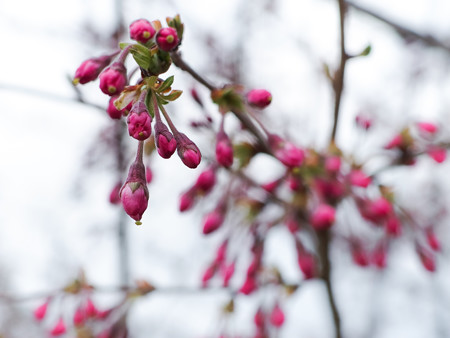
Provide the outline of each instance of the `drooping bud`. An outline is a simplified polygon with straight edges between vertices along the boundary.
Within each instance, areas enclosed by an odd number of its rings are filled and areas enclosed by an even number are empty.
[[[179,209],[180,212],[183,212],[188,210],[191,209],[195,202],[195,200],[196,194],[194,189],[191,189],[184,193],[180,196]]]
[[[228,244],[228,240],[224,240],[226,241],[223,241],[217,250],[216,255],[215,261],[218,263],[222,263],[225,261],[227,249]]]
[[[226,133],[222,131],[218,131],[220,132],[217,134],[216,153],[216,159],[218,163],[224,167],[229,168],[233,163],[233,147],[230,139]]]
[[[50,332],[51,336],[59,336],[65,333],[66,331],[66,327],[62,317],[61,316],[55,325]]]
[[[127,82],[126,73],[126,69],[122,62],[114,62],[111,66],[107,68],[101,73],[99,77],[100,81],[100,88],[102,91],[104,93],[111,96],[122,92]]]
[[[265,324],[266,316],[262,308],[260,306],[255,314],[254,319],[255,326],[259,328],[263,328]]]
[[[85,315],[83,309],[80,307],[78,307],[75,312],[73,316],[73,322],[76,327],[81,326],[84,324],[85,320]]]
[[[48,306],[49,301],[46,301],[34,310],[34,316],[37,321],[39,321],[43,320],[46,314]]]
[[[122,182],[118,182],[114,187],[111,192],[109,198],[110,203],[113,204],[119,204],[120,202],[120,198],[119,193],[122,186]]]
[[[274,327],[279,328],[282,326],[285,320],[285,316],[284,313],[280,307],[278,303],[276,303],[270,315],[270,322]]]
[[[366,251],[363,247],[361,243],[359,241],[355,241],[357,242],[352,243],[352,247],[351,249],[353,262],[358,265],[362,267],[365,267],[369,265],[369,257]]]
[[[132,107],[132,103],[128,104],[124,109],[120,110],[119,110],[115,107],[114,102],[118,97],[118,95],[115,95],[110,98],[107,110],[107,112],[112,119],[119,119],[123,116],[129,115],[128,114]]]
[[[335,210],[332,206],[325,204],[320,204],[312,213],[310,219],[311,225],[317,230],[323,230],[327,229],[331,227],[335,221]]]
[[[372,253],[371,259],[372,263],[376,265],[379,269],[382,269],[386,267],[386,258],[387,254],[386,249],[386,245],[383,243],[381,243],[377,245],[375,249]]]
[[[224,287],[228,287],[229,286],[229,282],[233,275],[235,270],[235,263],[234,261],[228,265],[224,265],[222,270],[223,284]]]
[[[136,139],[141,141],[146,139],[150,137],[152,130],[151,126],[152,118],[148,112],[145,104],[142,100],[138,100],[133,106],[127,119],[129,135]]]
[[[141,224],[140,220],[141,220],[143,214],[147,208],[148,204],[149,195],[145,178],[145,168],[141,161],[135,161],[131,166],[125,183],[120,192],[120,197],[125,211],[129,216],[135,220],[137,225]]]
[[[271,93],[264,89],[253,89],[247,93],[246,97],[248,104],[254,107],[261,108],[261,109],[266,107],[270,104],[272,100],[272,96]]]
[[[202,287],[204,288],[208,286],[208,283],[212,278],[215,274],[217,270],[217,265],[214,263],[208,267],[204,272],[202,278]]]
[[[206,216],[203,223],[203,234],[209,234],[213,232],[219,228],[223,223],[225,218],[224,215],[223,211],[218,208],[215,209],[215,210],[208,214]]]
[[[438,128],[435,124],[427,122],[420,122],[416,124],[418,125],[417,126],[422,135],[427,137],[428,136],[434,135],[438,130]]]
[[[446,149],[438,146],[430,146],[427,150],[427,154],[435,161],[438,163],[441,163],[445,161],[446,159],[447,153]]]
[[[215,185],[216,179],[215,168],[211,167],[201,173],[197,179],[195,185],[194,185],[197,190],[205,194],[209,193]]]
[[[298,264],[303,274],[305,279],[311,279],[315,277],[316,275],[316,263],[315,259],[313,255],[305,251],[301,252],[298,252]]]
[[[286,167],[291,168],[299,167],[302,164],[305,157],[304,151],[296,146],[292,143],[284,140],[277,135],[273,134],[269,136],[269,143],[274,152],[275,157],[283,163]]]
[[[150,22],[144,19],[140,19],[131,23],[129,27],[130,34],[130,38],[143,44],[147,43],[155,34],[156,32],[154,28]]]
[[[387,234],[396,237],[400,235],[402,231],[401,227],[401,223],[399,219],[398,218],[394,216],[390,216],[387,220],[385,226]]]
[[[197,167],[200,163],[201,159],[201,153],[197,146],[183,133],[176,133],[175,137],[177,144],[177,151],[178,155],[184,164],[188,167],[193,169]]]
[[[401,134],[397,134],[383,147],[388,150],[396,148],[400,148],[403,144],[403,138]]]
[[[153,177],[153,173],[150,167],[148,166],[146,166],[146,170],[145,174],[146,176],[146,180],[147,184],[150,184],[152,181]]]
[[[96,307],[90,298],[88,298],[85,306],[85,310],[86,316],[92,318],[97,316],[98,315],[98,311]]]
[[[156,35],[156,42],[159,48],[165,52],[169,52],[175,49],[178,45],[179,41],[177,32],[174,28],[170,27],[168,27],[160,29]]]
[[[426,236],[427,242],[431,249],[432,249],[435,251],[439,251],[441,250],[441,246],[440,242],[437,237],[434,231],[431,227],[430,227],[426,229]]]
[[[74,85],[78,84],[84,84],[93,81],[98,77],[101,72],[112,60],[112,59],[116,54],[111,55],[107,55],[89,59],[84,61],[79,67],[76,71],[73,82]]]
[[[244,283],[241,287],[239,291],[241,293],[248,295],[255,291],[258,287],[257,283],[254,276],[249,275],[248,274]]]
[[[196,89],[194,88],[192,88],[190,92],[192,97],[197,103],[200,107],[203,107],[203,103]]]
[[[435,258],[432,252],[430,252],[424,248],[422,247],[417,247],[416,249],[419,255],[421,261],[426,270],[427,270],[431,272],[435,272],[436,270],[436,265]]]
[[[355,169],[350,172],[349,176],[349,180],[351,185],[365,188],[369,186],[371,182],[372,181],[370,177],[365,174],[362,170]]]
[[[165,124],[157,120],[155,124],[155,139],[159,155],[164,158],[167,159],[171,157],[175,151],[177,147],[177,142],[174,137]]]
[[[339,172],[341,165],[341,158],[338,156],[331,156],[326,158],[324,166],[326,171],[331,174],[335,174]]]

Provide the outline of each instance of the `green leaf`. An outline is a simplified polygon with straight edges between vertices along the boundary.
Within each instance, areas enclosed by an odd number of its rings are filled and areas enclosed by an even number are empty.
[[[148,90],[145,100],[145,103],[148,111],[150,115],[154,118],[155,114],[153,103],[153,94],[152,90]]]
[[[150,50],[146,47],[140,44],[135,44],[131,47],[130,51],[138,65],[142,68],[146,70],[149,68],[150,64],[151,54]]]
[[[157,100],[159,105],[165,105],[169,103],[170,102],[164,99],[160,96],[157,96]]]
[[[177,98],[181,96],[182,92],[181,90],[172,90],[169,95],[161,95],[162,98],[168,101],[173,101],[177,99]]]
[[[120,44],[119,42],[119,48],[122,50],[126,48],[128,46],[132,44],[130,43],[121,42]]]
[[[371,46],[370,44],[358,55],[363,56],[368,56],[370,54],[371,50]]]
[[[233,146],[234,154],[234,156],[238,159],[239,163],[239,167],[242,168],[247,166],[252,158],[256,153],[256,151],[255,147],[251,144],[247,142],[243,142]]]
[[[173,84],[174,80],[174,76],[171,76],[165,80],[160,86],[158,89],[158,92],[163,92],[167,89]]]
[[[145,81],[147,85],[151,88],[155,88],[154,87],[158,79],[158,77],[156,76],[152,76],[145,78]]]

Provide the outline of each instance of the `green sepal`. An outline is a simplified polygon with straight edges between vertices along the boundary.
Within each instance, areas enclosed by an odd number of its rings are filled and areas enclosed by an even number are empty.
[[[136,101],[139,97],[141,90],[142,86],[138,85],[133,85],[135,86],[128,86],[123,90],[119,96],[114,102],[114,106],[119,110],[121,110],[127,107],[131,102]]]
[[[155,114],[152,97],[154,95],[152,90],[148,90],[145,100],[145,103],[148,111],[150,115],[154,118]]]
[[[149,65],[146,69],[152,75],[158,75],[164,73],[169,69],[172,62],[169,53],[165,52],[161,50],[158,50],[154,55],[152,51],[151,55],[152,54],[150,58]]]
[[[242,86],[236,85],[230,85],[220,89],[216,89],[211,92],[211,97],[214,103],[218,104],[220,112],[224,114],[229,111],[238,112],[242,112],[244,109],[244,104],[243,99],[241,93],[243,89]]]
[[[158,77],[156,76],[151,76],[146,78],[145,77],[145,82],[147,85],[149,87],[154,89],[155,87],[156,82],[158,81]]]
[[[151,53],[148,47],[138,43],[139,44],[134,44],[130,49],[130,51],[137,64],[142,68],[146,70],[150,67],[151,59]]]
[[[179,40],[180,41],[182,41],[184,30],[184,25],[181,21],[180,15],[178,14],[173,18],[168,17],[167,16],[166,21],[168,25],[169,26],[175,29],[176,29]]]
[[[162,98],[167,101],[173,101],[180,97],[182,93],[182,91],[180,90],[173,90],[167,95],[161,95]]]
[[[136,190],[138,190],[141,186],[142,184],[139,182],[128,182],[128,184],[131,189],[133,194],[134,194]]]
[[[233,145],[234,155],[238,160],[239,164],[239,168],[243,168],[247,166],[252,158],[257,152],[254,146],[250,143],[246,142],[241,143]]]
[[[157,99],[158,105],[166,105],[170,102],[164,99],[160,96],[158,94]]]
[[[163,92],[168,89],[170,88],[174,81],[174,77],[173,75],[169,77],[158,87],[157,91],[159,92]]]
[[[130,45],[132,44],[130,43],[123,42],[119,43],[119,48],[122,50],[129,46]]]

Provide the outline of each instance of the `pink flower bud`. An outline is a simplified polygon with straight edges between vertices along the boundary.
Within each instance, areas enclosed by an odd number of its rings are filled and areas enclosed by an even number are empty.
[[[264,312],[260,306],[255,314],[254,319],[255,326],[259,328],[263,328],[265,324],[266,316]]]
[[[244,294],[247,295],[248,295],[255,291],[258,287],[258,286],[254,277],[252,276],[247,276],[247,277],[244,283],[240,289],[239,292]]]
[[[389,141],[388,144],[385,145],[384,148],[390,150],[390,149],[399,148],[402,146],[403,142],[403,138],[401,134],[397,134],[394,138]]]
[[[166,159],[170,158],[176,150],[177,146],[177,142],[165,124],[158,120],[155,125],[155,138],[158,152],[160,156]]]
[[[140,19],[131,23],[129,27],[130,34],[130,38],[143,44],[147,43],[155,34],[156,32],[151,23],[148,21],[144,19]]]
[[[216,176],[214,168],[210,167],[199,175],[195,184],[195,188],[202,192],[202,193],[206,194],[210,192],[214,186],[216,181]]]
[[[332,206],[325,204],[320,204],[312,213],[310,219],[311,225],[317,230],[323,230],[327,229],[331,227],[335,221],[335,210]]]
[[[179,41],[178,37],[177,32],[174,28],[170,27],[166,27],[168,28],[163,28],[159,30],[156,36],[156,42],[159,48],[160,49],[164,51],[169,52],[175,49],[178,45]]]
[[[434,231],[430,226],[426,231],[426,238],[429,245],[434,251],[440,251],[441,247],[440,241],[438,239]]]
[[[221,211],[217,209],[206,215],[203,225],[203,234],[209,234],[213,232],[219,228],[222,225],[224,221],[224,216],[222,211],[221,213]]]
[[[370,177],[365,174],[362,170],[359,170],[355,169],[350,172],[349,176],[349,180],[351,185],[365,188],[369,186],[371,182],[372,181]]]
[[[359,243],[354,243],[352,246],[352,256],[354,263],[362,267],[365,267],[369,265],[369,258],[367,253],[360,243],[358,242]]]
[[[147,184],[150,184],[152,181],[153,177],[153,173],[150,167],[148,167],[147,165],[145,174],[146,176],[146,180]]]
[[[85,310],[86,316],[92,318],[97,316],[98,312],[97,308],[96,307],[92,301],[92,300],[88,298],[86,303]]]
[[[264,89],[254,89],[250,91],[249,91],[246,96],[248,104],[250,105],[261,109],[266,107],[270,104],[272,100],[272,96],[271,93]]]
[[[341,165],[341,158],[338,156],[331,156],[326,158],[324,168],[325,166],[325,169],[328,173],[335,174],[339,172]]]
[[[227,249],[228,244],[228,240],[224,240],[217,250],[215,262],[218,263],[222,263],[225,261]]]
[[[194,88],[192,88],[190,92],[192,97],[197,103],[199,105],[202,107],[203,107],[203,103],[196,89]]]
[[[122,186],[122,182],[118,182],[114,187],[111,192],[109,198],[110,203],[113,204],[119,204],[121,200],[120,199],[119,193]]]
[[[380,269],[382,269],[386,267],[386,255],[387,257],[386,249],[386,245],[382,243],[376,247],[372,254],[371,260],[373,264],[374,264]]]
[[[83,309],[80,307],[78,307],[75,312],[73,318],[73,322],[75,326],[81,326],[84,324],[85,320],[85,315]]]
[[[298,255],[298,264],[303,274],[305,279],[311,279],[315,277],[316,275],[316,263],[313,255],[309,253],[305,252],[299,252]]]
[[[276,303],[270,315],[270,322],[274,327],[279,328],[282,326],[285,320],[285,316],[284,313],[280,307],[278,303]]]
[[[345,187],[343,183],[338,180],[334,179],[329,180],[317,178],[314,183],[318,193],[324,200],[329,201],[335,201],[339,199],[344,196],[345,192]]]
[[[223,285],[224,287],[228,287],[229,286],[229,282],[233,275],[235,270],[235,262],[233,262],[228,265],[224,266],[223,271],[222,269]]]
[[[58,318],[60,319],[58,321],[50,332],[51,336],[59,336],[65,333],[66,331],[66,327],[64,322],[62,318]]]
[[[151,126],[152,118],[148,112],[146,107],[144,103],[138,100],[133,106],[127,119],[129,135],[136,139],[141,141],[146,139],[150,137],[152,130]]]
[[[190,209],[191,209],[195,202],[195,191],[191,189],[191,190],[188,191],[184,193],[180,196],[179,211],[182,212],[186,211]]]
[[[131,102],[128,106],[121,110],[119,110],[115,107],[114,102],[118,97],[118,95],[115,95],[110,98],[107,110],[107,112],[112,119],[119,119],[123,116],[127,115],[129,111],[130,111],[132,107],[132,103]]]
[[[48,306],[48,301],[45,302],[34,310],[34,316],[37,321],[39,321],[43,320],[46,314]]]
[[[430,146],[427,151],[427,153],[432,159],[438,163],[441,163],[445,161],[446,159],[446,149],[436,146]]]
[[[197,167],[200,163],[201,159],[201,153],[197,146],[183,133],[178,133],[175,137],[177,144],[177,151],[178,155],[184,164],[188,167],[193,169]]]
[[[110,63],[114,55],[109,55],[107,56],[103,56],[96,58],[92,58],[84,61],[79,67],[76,71],[73,82],[75,85],[79,83],[84,84],[95,80],[103,69]]]
[[[419,247],[418,246],[417,250],[421,261],[426,270],[427,270],[431,272],[435,272],[436,270],[436,264],[434,255],[430,252],[423,248]]]
[[[147,208],[148,204],[148,191],[146,186],[139,182],[127,182],[123,187],[120,194],[122,203],[125,211],[128,215],[136,221],[140,222],[143,214]]]
[[[217,134],[216,153],[216,159],[218,163],[224,167],[229,168],[233,163],[233,149],[231,141],[227,134],[224,132],[220,132]]]
[[[385,225],[387,234],[396,237],[400,235],[402,231],[401,230],[401,224],[400,220],[396,217],[394,216],[390,216],[387,220]]]
[[[289,168],[299,167],[302,164],[305,157],[304,151],[293,144],[289,142],[285,142],[283,146],[275,151],[275,155],[283,164]]]
[[[280,179],[273,181],[260,185],[262,186],[260,187],[269,193],[274,193],[277,188],[278,188],[280,184]]]
[[[285,223],[289,231],[293,234],[297,232],[300,228],[300,225],[297,219],[293,214],[286,219]]]
[[[438,131],[438,127],[435,124],[427,122],[420,122],[416,124],[420,132],[425,136],[433,135],[434,134]]]
[[[208,282],[212,279],[215,274],[217,269],[217,265],[215,264],[213,264],[207,268],[204,273],[202,277],[202,287],[204,288],[208,286]]]
[[[118,93],[122,92],[127,82],[126,75],[126,68],[122,63],[116,62],[111,65],[111,66],[107,68],[101,73],[99,78],[100,80],[100,88],[102,91],[104,93],[111,96]]]
[[[370,213],[377,219],[382,219],[386,217],[391,213],[392,213],[392,206],[390,202],[385,198],[381,197],[371,202],[369,207],[370,209]]]

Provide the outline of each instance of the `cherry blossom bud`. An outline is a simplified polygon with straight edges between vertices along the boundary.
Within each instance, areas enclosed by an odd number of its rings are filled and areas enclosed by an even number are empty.
[[[298,264],[303,274],[305,279],[311,279],[315,277],[316,275],[316,264],[314,256],[312,254],[305,252],[298,252]]]
[[[164,28],[160,29],[156,35],[156,42],[159,48],[160,49],[164,51],[169,52],[175,49],[178,45],[179,41],[178,37],[177,32],[174,28],[170,27],[166,27],[168,28]]]
[[[286,142],[283,147],[279,149],[275,152],[275,156],[286,166],[289,168],[299,167],[302,164],[305,157],[304,151],[293,144],[289,142]]]
[[[440,241],[438,239],[434,231],[430,226],[427,230],[426,228],[426,236],[427,242],[431,249],[432,249],[435,251],[440,251],[441,247]]]
[[[401,223],[399,219],[397,217],[393,217],[391,216],[387,219],[386,223],[385,228],[386,226],[386,232],[390,235],[396,237],[400,235],[402,231],[401,227]]]
[[[184,193],[180,196],[179,209],[180,212],[183,212],[188,210],[191,209],[195,202],[195,191],[191,189],[191,190],[188,191]]]
[[[250,105],[261,109],[266,107],[270,104],[272,100],[272,96],[271,93],[264,89],[254,89],[250,91],[249,91],[246,96],[248,104]]]
[[[147,184],[150,184],[152,181],[153,177],[153,173],[150,167],[147,166],[146,168],[145,177],[146,175],[146,180]]]
[[[285,320],[285,316],[284,313],[280,307],[278,303],[276,303],[270,315],[270,322],[274,327],[279,328],[282,326]]]
[[[224,287],[228,287],[229,286],[229,282],[233,275],[234,275],[235,267],[235,262],[233,262],[229,264],[224,266],[222,272],[223,281],[223,285]]]
[[[320,204],[312,213],[310,219],[311,225],[317,230],[323,230],[327,229],[331,227],[335,221],[335,210],[332,206],[325,204]]]
[[[120,199],[119,193],[122,186],[122,182],[118,182],[114,187],[111,192],[109,198],[110,203],[113,204],[119,204],[121,200]]]
[[[204,273],[202,277],[202,287],[204,287],[204,288],[208,286],[208,282],[212,279],[215,274],[217,269],[217,265],[215,264],[213,264],[207,268]]]
[[[75,312],[73,316],[73,322],[75,326],[81,326],[84,324],[85,320],[85,315],[83,309],[80,307],[78,307]]]
[[[99,77],[100,81],[100,88],[102,91],[104,93],[111,96],[118,93],[122,92],[127,82],[126,75],[126,69],[124,65],[119,62],[114,62],[111,66],[107,68],[101,73]]]
[[[96,58],[92,58],[84,61],[79,67],[76,71],[74,77],[73,84],[84,84],[95,80],[101,72],[111,61],[115,54],[112,55],[102,56]]]
[[[66,327],[62,317],[61,317],[55,325],[50,332],[51,336],[59,336],[65,333],[66,331]]]
[[[47,301],[45,302],[34,310],[34,316],[37,321],[39,321],[43,320],[46,314],[49,302]]]
[[[354,263],[362,267],[365,267],[369,265],[369,258],[367,253],[360,243],[354,243],[352,246],[352,256]]]
[[[97,308],[96,307],[92,301],[92,300],[88,298],[86,303],[85,310],[86,316],[92,318],[97,316],[98,312]]]
[[[206,194],[210,192],[214,186],[216,181],[216,178],[215,169],[211,167],[201,173],[197,179],[197,180],[194,186],[197,189],[203,193]]]
[[[192,97],[197,103],[199,106],[203,107],[203,103],[196,89],[194,88],[192,88],[190,92],[190,93]]]
[[[371,259],[372,263],[376,265],[379,269],[382,269],[386,267],[386,255],[387,257],[386,249],[386,245],[382,243],[378,245],[377,245],[375,249],[372,253]]]
[[[147,43],[155,34],[156,32],[154,28],[150,22],[144,19],[140,19],[131,23],[129,27],[130,34],[130,38],[143,44]]]
[[[300,229],[300,225],[297,219],[293,214],[286,219],[285,223],[289,231],[294,234],[295,233]]]
[[[247,277],[244,283],[240,289],[239,292],[244,294],[247,295],[248,295],[255,291],[258,287],[258,286],[254,277],[252,276],[247,276]]]
[[[349,180],[351,185],[365,188],[369,186],[371,182],[372,181],[370,177],[365,174],[362,170],[359,170],[355,169],[350,172],[349,176]]]
[[[255,326],[259,328],[263,328],[265,324],[266,316],[264,312],[260,306],[255,314],[254,319]]]
[[[136,139],[141,141],[146,139],[150,137],[152,130],[151,126],[152,118],[148,112],[144,102],[140,100],[134,104],[127,119],[129,135]]]
[[[325,169],[328,173],[335,174],[338,172],[339,172],[341,165],[341,158],[338,156],[330,156],[332,157],[327,157],[325,161],[325,166],[324,164]]]
[[[400,148],[403,144],[403,138],[401,134],[397,134],[394,138],[389,141],[388,144],[387,144],[383,147],[388,150],[396,148]]]
[[[167,159],[171,157],[175,151],[177,147],[177,142],[168,128],[165,124],[158,120],[155,124],[155,139],[159,155],[164,158]]]
[[[218,163],[224,167],[229,168],[233,163],[233,147],[230,139],[226,133],[224,132],[220,132],[217,134],[216,153],[216,159]]]
[[[280,182],[282,182],[278,179],[279,180],[272,181],[261,185],[261,188],[268,192],[269,193],[274,193],[276,189],[280,186]]]
[[[436,268],[436,264],[434,255],[432,253],[421,247],[418,247],[417,250],[418,253],[421,261],[426,270],[427,270],[431,272],[435,272]]]
[[[438,163],[440,163],[445,162],[447,153],[445,148],[443,148],[436,146],[430,146],[427,151],[427,153],[432,159]]]
[[[417,126],[422,135],[427,136],[435,134],[438,130],[438,128],[435,124],[427,122],[421,122],[417,123]]]
[[[385,198],[381,197],[371,202],[369,208],[370,208],[370,212],[376,220],[377,219],[381,219],[387,217],[391,212],[392,214],[392,206],[390,202]]]
[[[175,137],[177,144],[177,151],[178,155],[184,164],[188,167],[193,169],[197,167],[201,160],[201,153],[197,146],[183,133],[177,133]]]
[[[115,95],[110,98],[107,110],[107,112],[112,119],[119,119],[123,116],[129,115],[128,114],[132,107],[132,103],[131,103],[121,110],[119,110],[115,107],[114,102],[118,97],[118,95]]]
[[[228,244],[228,240],[224,240],[217,250],[216,255],[215,262],[218,263],[222,263],[225,261]]]
[[[141,220],[143,214],[147,208],[148,204],[149,195],[145,178],[145,166],[140,162],[136,161],[131,165],[126,183],[122,188],[120,192],[120,197],[125,211],[129,216],[135,220],[137,225],[141,224],[140,220]]]
[[[203,234],[209,234],[215,231],[216,230],[223,224],[224,220],[224,215],[222,211],[218,209],[216,209],[210,213],[206,215],[206,216],[203,223]]]

